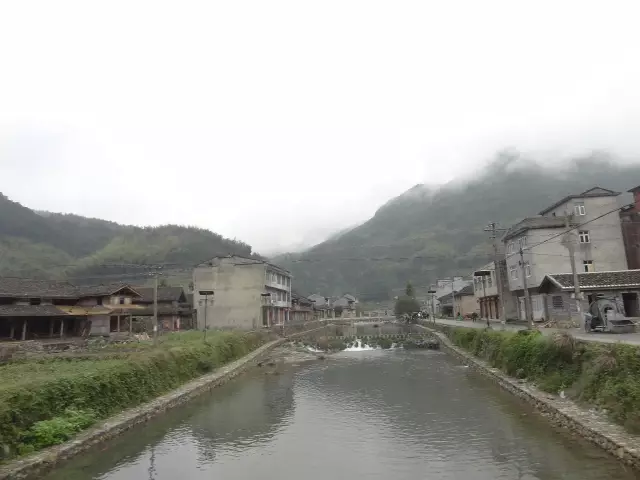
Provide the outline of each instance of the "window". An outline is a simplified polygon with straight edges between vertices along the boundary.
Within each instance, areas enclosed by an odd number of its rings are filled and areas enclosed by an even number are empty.
[[[489,275],[487,278],[487,286],[490,287],[492,286],[492,275]]]
[[[526,262],[525,265],[525,273],[526,277],[531,277],[531,266],[529,262]]]
[[[580,243],[590,243],[590,238],[589,231],[579,231],[579,239]]]
[[[98,297],[96,301],[96,304],[99,305],[103,305],[103,297]]]
[[[511,266],[510,268],[509,266],[510,274],[510,278],[514,280],[518,279],[518,274],[517,267],[515,266]]]
[[[586,215],[585,205],[583,204],[578,204],[574,206],[574,211],[576,215],[582,216]]]
[[[125,305],[125,297],[119,297],[119,304],[123,305],[124,303]]]
[[[558,309],[563,309],[564,304],[563,303],[563,297],[559,295],[556,295],[552,297],[552,304],[553,308]]]
[[[513,242],[510,242],[507,246],[507,253],[512,254],[510,253],[514,253],[514,246],[515,246]]]
[[[596,271],[594,269],[593,261],[591,260],[587,260],[583,261],[584,272],[592,272]]]
[[[525,236],[523,237],[521,237],[519,241],[519,244],[521,248],[525,247],[527,243],[527,237]]]

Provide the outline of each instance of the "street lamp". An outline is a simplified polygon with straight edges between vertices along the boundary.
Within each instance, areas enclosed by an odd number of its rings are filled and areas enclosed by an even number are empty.
[[[200,290],[199,293],[200,295],[205,297],[204,321],[204,340],[206,343],[207,325],[207,314],[208,300],[208,296],[213,296],[215,291],[211,290]]]
[[[487,303],[486,295],[485,282],[485,278],[491,275],[491,271],[489,270],[479,270],[474,272],[474,276],[481,277],[482,281],[483,291],[483,297],[485,305],[484,309],[486,314],[486,306],[487,308],[486,301]],[[488,328],[490,326],[489,317],[485,315]]]

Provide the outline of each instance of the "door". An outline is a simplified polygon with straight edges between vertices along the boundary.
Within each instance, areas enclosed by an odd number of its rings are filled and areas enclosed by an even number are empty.
[[[638,310],[638,297],[636,293],[623,293],[622,296],[624,309],[626,317],[636,317],[640,316],[640,312]]]

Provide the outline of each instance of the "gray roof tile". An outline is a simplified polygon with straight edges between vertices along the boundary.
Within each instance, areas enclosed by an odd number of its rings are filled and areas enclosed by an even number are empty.
[[[640,270],[623,270],[621,271],[587,272],[578,273],[578,278],[581,289],[597,289],[636,288],[640,288]],[[573,275],[570,273],[556,274],[547,275],[543,283],[548,279],[559,288],[566,290],[572,290],[574,287]]]

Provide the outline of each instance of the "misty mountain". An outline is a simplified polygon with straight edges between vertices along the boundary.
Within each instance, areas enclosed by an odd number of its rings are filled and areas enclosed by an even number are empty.
[[[250,246],[242,242],[225,238],[208,230],[198,228],[173,225],[140,228],[76,215],[34,211],[0,194],[0,275],[25,276],[52,278],[73,278],[80,283],[94,283],[102,281],[114,281],[121,278],[136,280],[148,276],[149,268],[132,266],[122,267],[108,267],[114,264],[172,264],[165,268],[166,275],[190,278],[192,266],[216,255],[236,254],[247,256],[253,255]]]
[[[302,253],[278,256],[274,261],[293,271],[297,290],[333,295],[348,291],[364,300],[386,300],[398,294],[409,279],[421,294],[438,278],[453,275],[469,275],[472,269],[490,261],[492,248],[485,226],[492,221],[508,226],[527,216],[535,215],[546,206],[572,193],[579,193],[595,185],[623,192],[640,184],[640,165],[620,165],[605,155],[594,155],[569,162],[562,167],[543,167],[530,160],[511,154],[501,154],[485,169],[466,181],[435,188],[419,184],[379,208],[371,219],[337,237],[328,240]]]

